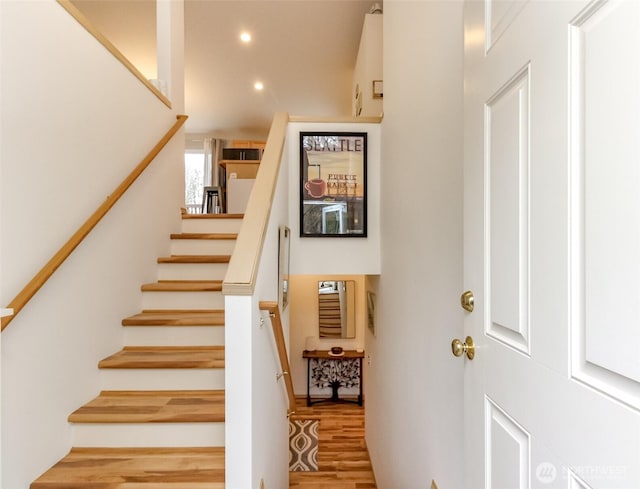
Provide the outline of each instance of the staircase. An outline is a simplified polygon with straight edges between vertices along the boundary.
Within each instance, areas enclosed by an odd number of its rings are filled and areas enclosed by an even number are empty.
[[[173,489],[224,489],[224,418],[224,299],[221,292],[222,283],[243,215],[183,215],[181,234],[171,235],[171,256],[158,258],[158,282],[141,285],[143,312],[122,320],[126,347],[99,362],[103,391],[95,398],[71,413],[68,420],[73,424],[73,447],[71,452],[31,484],[31,489],[122,489],[126,488]]]

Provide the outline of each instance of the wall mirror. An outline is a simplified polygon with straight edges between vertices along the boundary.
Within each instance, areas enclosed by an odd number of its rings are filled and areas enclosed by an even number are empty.
[[[356,327],[355,320],[355,281],[351,280],[343,281],[325,281],[318,282],[318,295],[319,315],[318,319],[319,329],[319,338],[327,338],[338,339],[355,338]]]

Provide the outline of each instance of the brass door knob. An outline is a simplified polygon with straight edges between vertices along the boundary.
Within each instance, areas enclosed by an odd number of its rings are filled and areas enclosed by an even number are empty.
[[[463,342],[457,338],[453,340],[451,344],[452,352],[454,356],[459,357],[465,354],[469,360],[473,360],[475,353],[475,346],[472,337],[467,336]]]

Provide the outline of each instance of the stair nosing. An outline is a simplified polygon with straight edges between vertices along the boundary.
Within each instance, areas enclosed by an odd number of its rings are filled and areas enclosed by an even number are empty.
[[[194,482],[199,488],[203,478],[199,471],[207,472],[205,482],[213,487],[224,487],[224,479],[226,451],[224,447],[217,446],[195,447],[95,447],[77,446],[70,449],[69,453],[31,483],[30,488],[35,489],[56,488],[56,489],[76,487],[111,488],[122,486],[124,477],[133,480],[145,479],[142,483],[147,483],[154,487],[159,487],[162,482],[157,478],[162,477],[162,471],[172,467],[173,480],[189,488]],[[91,478],[82,480],[69,475],[69,468],[79,465],[83,467],[88,465],[98,465],[90,470]],[[122,467],[122,462],[126,462],[126,468]],[[182,477],[176,478],[182,471]],[[198,467],[193,467],[195,461]]]
[[[176,264],[228,264],[231,258],[231,255],[207,255],[199,254],[195,255],[183,254],[178,255],[172,255],[157,258],[157,264],[171,263]]]
[[[175,233],[170,235],[170,239],[174,240],[236,240],[238,235],[237,233]]]
[[[144,346],[125,346],[121,349],[124,351],[169,351],[192,350],[198,350],[202,351],[209,350],[224,350],[224,345],[208,345],[204,346],[200,345],[184,346],[162,346],[146,345]]]
[[[220,423],[225,421],[225,391],[221,389],[210,389],[206,390],[153,390],[119,391],[113,390],[103,391],[96,397],[76,410],[68,416],[68,421],[77,424],[141,424],[156,423],[160,424],[179,423]],[[101,400],[108,402],[112,398],[136,399],[133,405],[125,405],[125,410],[119,409],[123,405],[115,405],[101,404]],[[206,410],[198,401],[191,404],[171,404],[175,399],[193,399],[208,402]],[[146,399],[149,405],[138,404]],[[189,406],[193,412],[188,412]]]
[[[145,292],[218,292],[222,290],[223,280],[211,280],[207,281],[195,280],[160,280],[156,282],[144,284],[141,287],[141,291]]]
[[[226,311],[222,308],[220,309],[143,309],[140,313],[163,314],[177,314],[200,313],[208,313],[212,314],[223,313]]]
[[[121,321],[122,326],[181,326],[216,327],[225,325],[225,320],[224,309],[218,310],[201,311],[197,310],[171,310],[159,311],[148,310],[126,318]]]
[[[212,346],[125,346],[119,351],[99,361],[97,366],[101,369],[142,370],[175,369],[179,370],[200,369],[224,369],[225,365],[225,347],[221,345],[216,345]],[[196,359],[185,360],[167,359],[162,359],[162,353],[177,353],[184,352],[192,355],[199,352],[215,352],[222,353],[222,358]],[[126,359],[127,353],[149,353],[148,359],[134,358]],[[156,357],[153,356],[154,352],[158,354]]]
[[[182,214],[182,219],[244,219],[244,214]]]
[[[161,390],[156,389],[154,390],[118,390],[110,389],[100,391],[100,396],[109,397],[146,397],[155,395],[162,396],[187,397],[192,397],[198,395],[211,394],[225,394],[225,389],[195,389],[179,390],[175,389]]]

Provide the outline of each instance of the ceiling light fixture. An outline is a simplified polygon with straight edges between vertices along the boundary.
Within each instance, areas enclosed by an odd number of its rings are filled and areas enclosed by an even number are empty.
[[[262,91],[264,88],[264,84],[262,82],[258,81],[254,83],[254,86],[255,90],[260,91]]]
[[[251,40],[251,34],[245,31],[240,34],[240,40],[245,44],[250,42]]]

